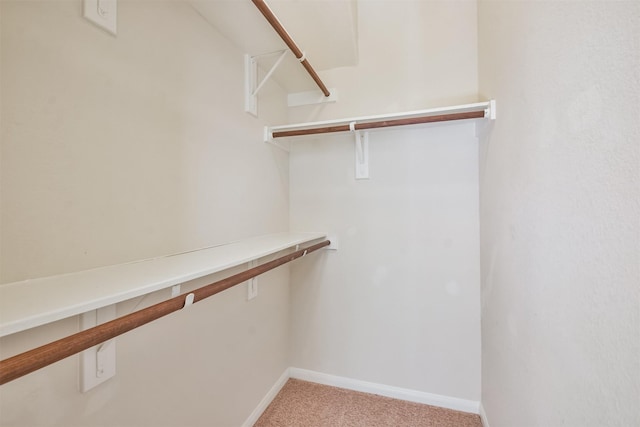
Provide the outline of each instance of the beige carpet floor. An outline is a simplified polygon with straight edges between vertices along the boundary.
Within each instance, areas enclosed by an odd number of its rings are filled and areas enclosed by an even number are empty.
[[[482,427],[479,415],[461,412],[369,394],[316,384],[294,379],[290,379],[253,427],[379,427],[383,426],[406,427]]]

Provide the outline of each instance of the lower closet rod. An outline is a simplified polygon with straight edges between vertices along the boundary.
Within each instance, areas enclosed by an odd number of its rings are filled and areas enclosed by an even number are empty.
[[[0,361],[0,385],[6,383],[106,341],[185,307],[186,295],[180,295],[116,319],[9,358],[4,360]],[[318,243],[237,274],[194,290],[188,295],[193,294],[193,304],[246,281],[261,274],[329,245],[329,239]]]

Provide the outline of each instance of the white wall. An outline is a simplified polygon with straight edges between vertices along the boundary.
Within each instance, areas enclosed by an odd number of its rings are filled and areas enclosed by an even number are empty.
[[[319,73],[327,87],[337,87],[339,100],[336,104],[325,104],[313,107],[297,107],[290,110],[290,121],[294,123],[309,120],[317,120],[406,111],[466,103],[477,101],[477,9],[476,1],[433,1],[411,0],[402,1],[376,0],[358,1],[358,66],[337,68]]]
[[[274,86],[261,93],[263,115],[259,121],[243,112],[243,54],[217,33],[187,3],[176,1],[118,1],[118,37],[112,37],[82,18],[82,1],[1,1],[1,184],[1,282],[61,273],[166,254],[288,229],[288,161],[286,155],[261,143],[263,122],[285,121],[284,95]],[[240,425],[288,365],[288,268],[282,268],[261,279],[260,297],[247,304],[245,290],[241,287],[118,338],[118,372],[115,378],[84,395],[76,392],[76,356],[0,387],[0,425]],[[77,331],[77,319],[73,318],[2,339],[0,353],[3,358]],[[167,295],[153,295],[142,301],[131,301],[118,306],[120,315],[149,304]]]
[[[325,230],[337,234],[340,247],[338,253],[325,253],[317,263],[292,266],[292,365],[301,368],[425,392],[478,401],[480,397],[479,250],[477,144],[474,124],[457,124],[371,133],[370,142],[371,180],[354,181],[354,148],[350,135],[326,137],[293,143],[290,159],[290,217],[292,230]],[[399,111],[476,101],[476,2],[360,2],[358,8],[359,66],[321,73],[327,84],[339,88],[340,101],[334,105],[292,109],[291,120],[300,121]]]
[[[270,229],[285,230],[287,222],[287,156],[256,143],[262,140],[261,124],[283,119],[285,112],[281,103],[262,110],[261,122],[243,113],[243,54],[222,38],[187,5],[160,2],[149,15],[149,3],[124,0],[119,9],[119,35],[114,38],[81,18],[82,1],[31,2],[27,1],[4,2],[2,27],[3,197],[5,203],[2,215],[3,240],[2,281],[12,281],[170,253],[248,236]],[[264,210],[265,201],[272,208]]]
[[[498,121],[481,151],[482,353],[482,401],[491,426],[640,426],[640,207],[640,131],[640,2],[503,2],[481,1],[479,5],[479,77],[481,94],[495,96],[499,103]]]

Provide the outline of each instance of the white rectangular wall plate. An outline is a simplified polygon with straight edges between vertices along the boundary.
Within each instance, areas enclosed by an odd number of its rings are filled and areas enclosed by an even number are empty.
[[[327,238],[330,242],[329,246],[324,247],[325,250],[338,250],[339,247],[337,235],[333,234],[327,234]]]
[[[117,35],[117,0],[84,0],[84,17],[99,27],[114,35]]]
[[[79,386],[80,391],[84,393],[116,375],[116,344],[114,338],[91,348],[80,353]],[[116,304],[112,305],[85,313],[80,316],[80,329],[85,330],[116,318]]]
[[[322,91],[318,90],[309,91],[303,92],[292,93],[288,94],[288,107],[291,107],[307,105],[312,105],[325,103],[338,102],[338,91],[334,88],[329,88],[330,96],[328,97],[325,96]]]

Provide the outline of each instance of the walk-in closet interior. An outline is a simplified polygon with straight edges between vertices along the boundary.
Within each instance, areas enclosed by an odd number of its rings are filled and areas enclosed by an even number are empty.
[[[640,5],[639,1],[367,0],[0,0],[0,426],[251,427],[290,378],[475,414],[484,427],[640,426]]]

